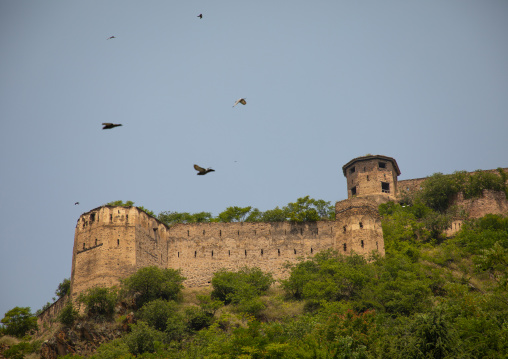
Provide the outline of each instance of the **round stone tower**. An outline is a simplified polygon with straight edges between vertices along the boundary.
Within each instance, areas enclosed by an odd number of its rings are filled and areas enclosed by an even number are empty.
[[[368,197],[380,203],[395,199],[397,191],[397,178],[400,174],[399,168],[394,158],[380,155],[368,155],[360,157],[354,158],[342,167],[343,173],[347,180],[348,198],[359,197]]]

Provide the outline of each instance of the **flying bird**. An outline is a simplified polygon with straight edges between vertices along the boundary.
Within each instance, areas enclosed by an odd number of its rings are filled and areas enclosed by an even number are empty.
[[[105,129],[111,129],[115,127],[122,126],[122,124],[105,123],[102,123],[103,127],[102,129],[104,130]]]
[[[75,202],[75,205],[79,205],[79,202]]]
[[[246,105],[246,103],[247,103],[245,98],[241,98],[237,100],[233,106],[234,107],[239,103],[243,104],[241,105]]]
[[[197,175],[204,175],[210,172],[216,171],[210,168],[205,169],[195,164],[194,165],[194,169],[198,171]]]
[[[200,17],[198,18],[202,19],[203,15],[201,14],[200,14],[196,17]]]
[[[107,38],[107,40],[117,38],[114,36],[109,36],[111,37]]]

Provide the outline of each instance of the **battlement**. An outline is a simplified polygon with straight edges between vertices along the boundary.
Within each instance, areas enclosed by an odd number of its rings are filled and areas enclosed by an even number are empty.
[[[419,190],[424,179],[397,181],[400,170],[394,158],[378,155],[370,155],[352,159],[342,169],[347,179],[348,199],[335,203],[336,220],[301,223],[282,222],[268,223],[191,223],[168,226],[136,207],[102,206],[82,214],[76,223],[71,278],[71,297],[75,298],[80,293],[91,287],[118,285],[121,279],[133,274],[140,268],[148,266],[177,269],[187,278],[184,284],[189,287],[208,285],[214,273],[220,269],[237,270],[244,266],[255,267],[272,273],[275,279],[287,278],[285,264],[311,257],[324,250],[332,249],[347,255],[353,252],[367,256],[373,252],[385,255],[384,242],[378,206],[382,203],[397,199],[399,186],[402,190]],[[488,192],[481,199],[467,200],[457,197],[456,202],[461,204],[475,216],[485,215],[485,211],[496,213],[508,213],[508,202],[498,193]],[[461,222],[456,221],[451,225],[460,228]]]

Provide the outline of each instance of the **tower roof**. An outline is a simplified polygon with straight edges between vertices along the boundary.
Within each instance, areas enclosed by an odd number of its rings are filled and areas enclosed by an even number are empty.
[[[395,159],[387,156],[379,155],[365,155],[367,156],[363,156],[355,158],[350,161],[342,167],[344,176],[346,176],[346,169],[348,168],[355,163],[358,162],[370,160],[375,160],[377,159],[391,162],[396,172],[396,173],[398,177],[401,173],[397,163]]]

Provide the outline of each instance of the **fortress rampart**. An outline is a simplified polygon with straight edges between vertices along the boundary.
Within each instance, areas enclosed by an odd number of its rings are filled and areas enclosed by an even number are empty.
[[[397,181],[400,171],[395,160],[387,156],[369,155],[353,159],[341,168],[347,181],[348,198],[335,204],[336,220],[301,223],[282,222],[266,223],[241,222],[237,223],[197,223],[168,226],[135,207],[101,206],[81,215],[76,226],[73,253],[70,297],[74,302],[80,293],[97,286],[106,287],[118,285],[120,281],[145,266],[178,269],[186,279],[184,285],[191,287],[208,285],[214,273],[220,269],[237,270],[245,266],[256,267],[273,274],[275,279],[285,279],[288,274],[284,266],[286,262],[295,262],[299,259],[311,257],[324,250],[332,249],[349,256],[352,251],[366,256],[374,252],[385,255],[384,241],[378,207],[380,203],[397,200],[400,191],[418,191],[425,178]],[[502,192],[485,191],[481,198],[465,199],[460,194],[453,202],[459,205],[474,219],[489,213],[508,213],[508,202]],[[48,316],[56,316],[60,304],[55,306],[51,315],[44,312],[38,317],[48,321]],[[456,233],[463,221],[457,220],[452,225],[448,234]]]

